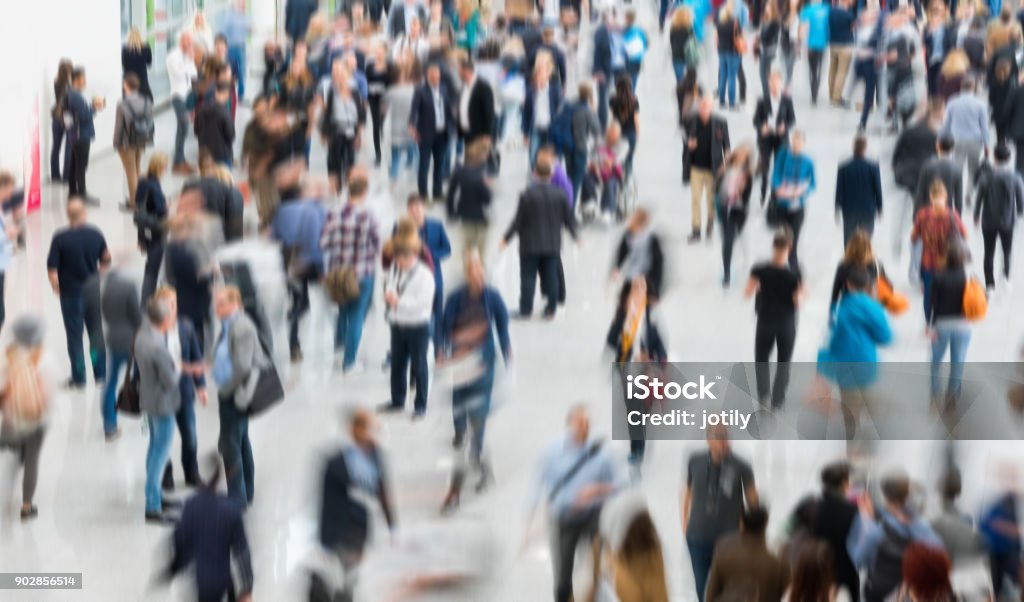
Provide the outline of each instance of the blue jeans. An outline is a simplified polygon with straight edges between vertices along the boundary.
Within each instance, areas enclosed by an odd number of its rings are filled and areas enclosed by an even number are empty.
[[[396,181],[399,175],[401,164],[401,155],[404,150],[406,157],[406,165],[407,169],[412,169],[418,158],[418,146],[414,143],[410,143],[404,146],[398,146],[392,145],[391,152],[391,161],[389,171],[389,176],[392,181]]]
[[[56,119],[52,119],[52,134],[50,163],[51,179],[56,180],[61,180],[63,175],[63,180],[67,181],[70,175],[71,144],[67,142],[63,120]],[[64,148],[63,159],[63,163],[61,163],[60,151],[62,144]]]
[[[339,307],[335,337],[335,350],[344,349],[343,369],[348,369],[354,364],[360,341],[364,322],[372,297],[374,285],[374,277],[370,276],[360,279],[360,293],[357,298]]]
[[[84,332],[88,326],[91,359],[94,377],[98,381],[104,379],[106,375],[105,354],[102,338],[102,331],[95,322],[95,317],[87,323],[89,316],[85,316],[85,307],[84,296],[80,295],[61,295],[60,300],[61,309],[66,335],[66,341],[71,367],[73,383],[80,385],[85,385],[85,358],[82,341]]]
[[[120,378],[121,368],[126,366],[129,360],[129,355],[113,351],[110,354],[102,407],[104,434],[109,435],[115,432],[117,428],[116,396]]]
[[[630,78],[633,91],[635,92],[638,77],[642,67],[642,61],[627,61],[626,70]]]
[[[481,456],[486,422],[490,408],[494,377],[494,358],[491,358],[487,372],[477,381],[464,387],[454,389],[452,394],[453,414],[453,425],[456,436],[461,437],[467,429],[467,423],[473,427],[473,435],[470,448],[471,459],[479,465]]]
[[[547,143],[549,139],[547,130],[542,131],[534,129],[529,135],[528,146],[528,150],[529,166],[531,171],[535,162],[537,154],[541,146]]]
[[[177,96],[172,96],[172,106],[175,113],[176,121],[175,141],[173,161],[173,165],[177,166],[186,163],[184,149],[185,139],[188,133],[189,117],[189,112],[184,98]]]
[[[223,460],[228,493],[228,497],[240,504],[243,509],[251,502],[254,496],[254,461],[248,431],[248,416],[237,409],[232,397],[220,397],[218,401],[220,422],[220,430],[218,442],[218,448]]]
[[[173,415],[160,416],[154,415],[147,415],[150,435],[146,458],[145,503],[145,513],[160,513],[162,509],[161,478],[170,455],[175,424]]]
[[[927,270],[922,267],[920,270],[921,285],[923,290],[923,302],[924,314],[926,323],[929,323],[929,315],[931,307],[931,285],[934,275],[934,271]]]
[[[228,61],[237,79],[237,95],[240,102],[244,98],[245,84],[246,54],[244,46],[229,46],[228,51]]]
[[[676,79],[677,83],[682,81],[685,75],[687,69],[687,65],[685,61],[673,61],[673,69]]]
[[[719,98],[719,103],[724,106],[726,99],[726,91],[728,91],[729,106],[735,106],[736,102],[736,80],[740,62],[740,56],[733,52],[728,52],[719,54],[719,76],[718,80]]]
[[[697,595],[700,602],[704,601],[704,595],[712,561],[715,544],[715,540],[707,541],[697,540],[687,536],[686,540],[692,567]]]
[[[931,370],[931,392],[933,399],[940,394],[939,368],[948,347],[950,353],[950,367],[946,394],[955,398],[960,398],[965,360],[971,336],[970,328],[963,324],[941,324],[935,325],[936,339],[932,343]]]

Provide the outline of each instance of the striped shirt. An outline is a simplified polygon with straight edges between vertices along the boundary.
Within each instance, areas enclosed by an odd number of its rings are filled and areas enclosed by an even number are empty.
[[[354,205],[350,203],[339,210],[331,211],[327,216],[320,241],[320,246],[327,262],[327,270],[351,266],[355,271],[358,278],[371,277],[375,272],[376,260],[380,251],[380,238],[377,218],[370,210],[360,205]]]

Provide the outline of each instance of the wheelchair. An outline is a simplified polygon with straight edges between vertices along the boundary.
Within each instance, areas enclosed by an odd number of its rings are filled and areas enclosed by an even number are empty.
[[[582,184],[579,203],[577,205],[577,220],[583,224],[590,224],[596,222],[604,215],[613,215],[616,222],[621,222],[636,208],[638,196],[637,183],[634,173],[635,169],[625,174],[624,181],[617,183],[616,189],[612,193],[615,197],[611,199],[605,199],[606,187],[594,170],[588,169]],[[605,206],[610,209],[604,211]]]

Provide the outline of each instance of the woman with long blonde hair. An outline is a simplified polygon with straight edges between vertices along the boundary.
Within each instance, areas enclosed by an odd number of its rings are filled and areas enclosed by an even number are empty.
[[[695,46],[691,45],[691,39],[694,35],[694,17],[692,9],[687,6],[680,6],[672,15],[669,32],[669,38],[673,68],[677,83],[682,81],[687,69],[697,66],[688,64],[694,57],[687,57],[687,49],[689,45],[691,55],[694,48],[699,53],[700,48],[699,41]]]
[[[152,63],[152,50],[148,43],[143,38],[138,28],[132,28],[129,32],[121,51],[121,58],[123,75],[134,74],[139,78],[139,92],[152,102],[153,96],[148,79],[148,69]]]

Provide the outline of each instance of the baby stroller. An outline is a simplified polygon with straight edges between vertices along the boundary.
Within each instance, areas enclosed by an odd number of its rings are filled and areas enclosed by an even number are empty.
[[[636,205],[637,192],[635,179],[631,173],[627,173],[623,166],[628,147],[620,143],[614,150],[602,146],[591,152],[590,161],[581,188],[578,217],[582,223],[592,223],[603,215],[606,222],[621,221]]]

